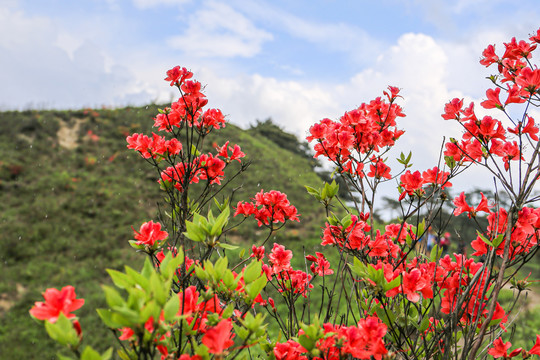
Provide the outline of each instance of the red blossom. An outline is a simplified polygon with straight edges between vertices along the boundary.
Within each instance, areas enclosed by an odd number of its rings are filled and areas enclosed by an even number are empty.
[[[330,270],[330,265],[329,261],[325,258],[324,254],[320,253],[321,252],[316,252],[316,257],[312,255],[305,256],[307,260],[313,262],[310,267],[311,271],[315,274],[319,275],[320,276],[330,275],[334,273],[334,272],[331,268]]]
[[[533,118],[527,115],[527,123],[524,127],[522,122],[518,123],[518,125],[514,128],[509,128],[508,131],[516,135],[527,134],[529,135],[532,140],[538,141],[539,139],[537,135],[538,131],[539,133],[539,128],[536,126]]]
[[[510,359],[515,356],[521,353],[523,348],[519,348],[514,350],[509,354],[508,355],[508,350],[511,346],[510,342],[503,343],[502,338],[497,338],[493,343],[493,348],[492,348],[487,352],[495,358],[503,357],[506,360],[506,359]]]
[[[258,226],[265,225],[270,227],[272,223],[283,222],[288,220],[299,221],[297,210],[288,200],[286,195],[276,190],[272,190],[266,193],[262,190],[254,196],[254,203],[239,202],[234,216],[241,214],[247,217],[253,215],[258,222]]]
[[[76,316],[71,313],[84,305],[84,299],[76,299],[75,290],[73,286],[66,286],[59,290],[52,288],[47,289],[43,294],[45,302],[35,302],[35,305],[30,310],[30,314],[37,319],[42,320],[46,320],[52,323],[56,322],[61,313],[68,318],[73,318]]]
[[[240,147],[236,144],[232,147],[228,146],[229,142],[228,140],[222,147],[216,147],[218,153],[217,155],[222,157],[225,158],[227,163],[234,161],[232,160],[236,160],[241,163],[241,158],[245,157],[245,153],[242,152]],[[230,157],[229,155],[229,150],[231,153]]]
[[[536,335],[536,340],[535,344],[531,349],[529,352],[529,354],[533,354],[540,355],[540,335]],[[540,35],[540,29],[539,31],[539,37]],[[539,42],[540,44],[540,41]]]
[[[485,65],[483,66],[489,67],[491,64],[499,62],[499,58],[495,53],[495,45],[488,45],[486,49],[482,52],[483,57],[480,61],[480,64]]]
[[[407,195],[413,195],[417,191],[421,190],[423,183],[424,185],[424,180],[419,170],[412,173],[408,169],[405,174],[401,175],[400,180],[401,181],[400,185],[403,189],[398,201],[404,200],[402,199]]]
[[[168,233],[161,230],[161,224],[158,222],[154,223],[152,220],[141,225],[139,232],[134,229],[135,240],[137,240],[136,245],[147,245],[151,247],[164,240],[168,237]]]
[[[517,85],[521,86],[526,91],[532,94],[540,90],[540,69],[535,68],[534,70],[529,67],[525,67],[520,71],[518,76],[516,77],[516,81]]]
[[[233,333],[231,334],[232,327],[232,323],[231,319],[227,319],[221,321],[215,326],[207,330],[201,341],[208,348],[208,352],[212,354],[224,354],[226,349],[232,346],[235,342],[231,339],[236,335]]]
[[[374,177],[378,179],[382,178],[391,179],[390,168],[391,167],[387,166],[381,158],[375,158],[375,157],[371,159],[372,163],[371,165],[370,163],[370,172],[366,175],[369,177]]]
[[[167,81],[171,81],[170,85],[172,86],[176,84],[179,85],[185,81],[187,79],[191,78],[193,75],[193,73],[189,71],[184,67],[180,69],[180,66],[175,66],[175,67],[167,71],[167,77],[163,80]]]
[[[500,101],[499,97],[501,89],[497,87],[497,88],[493,89],[489,89],[486,91],[486,95],[488,99],[488,100],[483,101],[480,105],[486,109],[491,109],[493,108],[502,109],[504,108],[501,102]]]
[[[460,118],[460,112],[463,106],[463,99],[454,98],[449,102],[445,105],[444,109],[445,113],[441,115],[443,119],[448,120],[456,119],[459,120]]]
[[[272,264],[272,270],[274,273],[278,273],[282,271],[290,269],[290,262],[292,258],[292,250],[285,250],[285,246],[275,243],[274,242],[273,248],[271,252],[268,256],[271,264]]]
[[[456,207],[454,210],[454,216],[458,216],[462,213],[466,212],[469,218],[476,217],[476,215],[480,210],[487,213],[491,213],[490,208],[491,206],[488,205],[487,199],[481,191],[481,200],[479,204],[476,208],[469,206],[466,201],[464,191],[459,196],[455,198],[453,202]]]
[[[422,177],[425,183],[437,184],[441,185],[441,189],[453,186],[448,180],[448,176],[451,174],[438,169],[438,167],[435,167],[427,170],[422,173]]]
[[[265,247],[263,246],[258,247],[255,245],[253,245],[252,248],[252,253],[250,257],[254,257],[258,260],[260,260],[264,258],[265,254]]]

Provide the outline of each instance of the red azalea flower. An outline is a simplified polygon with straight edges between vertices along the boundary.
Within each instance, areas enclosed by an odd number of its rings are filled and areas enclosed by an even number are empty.
[[[536,126],[533,118],[527,115],[528,120],[526,125],[524,125],[520,122],[515,128],[508,128],[508,131],[519,136],[521,134],[527,134],[531,137],[530,138],[536,141],[540,140],[539,139],[537,135],[538,131],[539,133],[539,128]]]
[[[529,352],[529,354],[533,354],[540,355],[540,335],[536,335],[536,342],[532,349]],[[540,29],[539,31],[539,36],[540,34]]]
[[[476,208],[470,206],[466,203],[464,191],[459,196],[454,199],[453,203],[457,208],[453,210],[456,217],[462,213],[467,212],[468,218],[475,217],[477,212],[482,211],[487,213],[491,213],[490,208],[491,206],[488,205],[487,199],[482,192],[481,195],[481,200],[479,204]]]
[[[221,321],[215,326],[207,330],[205,334],[202,338],[202,343],[208,347],[208,352],[212,354],[223,354],[225,350],[234,344],[233,337],[234,339],[235,333],[231,334],[232,326],[232,321],[229,319]]]
[[[503,343],[502,339],[498,337],[493,343],[494,348],[489,349],[488,354],[492,355],[495,358],[503,357],[505,359],[509,359],[521,353],[523,348],[519,348],[514,350],[509,354],[508,355],[508,350],[511,346],[510,342]]]
[[[63,313],[68,318],[75,318],[75,314],[70,313],[82,307],[84,303],[84,299],[76,299],[75,290],[73,286],[65,286],[60,291],[54,288],[47,289],[43,294],[45,302],[36,302],[34,306],[30,310],[30,314],[34,317],[40,320],[46,320],[52,323],[56,322],[60,314]]]
[[[330,265],[329,261],[325,258],[324,254],[320,253],[321,252],[316,252],[316,257],[312,255],[308,255],[307,254],[306,259],[313,262],[310,267],[311,271],[315,274],[318,274],[319,276],[330,275],[334,273],[334,272],[331,268],[330,270]]]
[[[486,95],[488,99],[488,100],[483,101],[480,105],[486,109],[493,109],[491,108],[503,109],[503,105],[500,101],[499,97],[501,89],[497,87],[496,89],[489,89],[486,91]]]
[[[413,196],[414,192],[422,188],[424,181],[420,172],[418,170],[412,173],[408,169],[405,174],[401,175],[400,179],[401,183],[400,186],[404,189],[399,198],[399,201],[403,200],[403,198],[408,194]]]
[[[292,250],[285,250],[285,246],[275,243],[271,252],[268,256],[272,265],[272,269],[274,273],[278,273],[284,270],[290,269],[290,262],[292,258]]]
[[[139,233],[134,229],[135,239],[138,240],[136,244],[139,245],[145,244],[144,245],[154,246],[158,242],[164,240],[168,237],[168,233],[161,230],[161,224],[158,222],[154,223],[152,220],[141,225]]]
[[[445,105],[444,109],[445,113],[441,115],[443,119],[448,120],[456,119],[459,120],[460,116],[460,112],[463,106],[463,99],[453,98],[449,103],[445,104]]]
[[[180,69],[180,65],[175,67],[167,71],[167,77],[163,80],[167,81],[171,81],[170,85],[172,86],[176,84],[180,84],[184,82],[184,80],[191,78],[193,75],[193,73],[189,71],[184,67]]]

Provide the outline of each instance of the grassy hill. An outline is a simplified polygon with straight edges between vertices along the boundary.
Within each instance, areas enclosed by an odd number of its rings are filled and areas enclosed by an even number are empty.
[[[53,359],[56,348],[41,326],[36,325],[27,313],[29,309],[47,287],[59,287],[69,284],[75,285],[79,296],[87,300],[79,314],[88,342],[99,349],[103,349],[114,340],[95,314],[95,308],[105,306],[100,285],[109,282],[105,268],[121,268],[125,263],[137,268],[143,257],[134,253],[127,243],[134,236],[130,226],[138,228],[142,222],[156,218],[161,194],[151,167],[136,153],[126,148],[125,136],[134,132],[150,133],[157,106],[137,108],[67,111],[0,112],[0,263],[2,275],[0,279],[0,359]],[[252,164],[230,187],[241,187],[232,201],[247,200],[263,188],[267,191],[273,189],[285,192],[302,215],[300,224],[294,223],[279,232],[276,239],[288,244],[317,245],[320,226],[324,223],[323,211],[304,189],[304,184],[319,186],[322,181],[314,171],[312,161],[305,156],[277,144],[255,128],[245,131],[229,124],[206,142],[210,146],[214,141],[221,145],[227,140],[240,145]],[[256,241],[257,229],[242,223],[242,229],[234,235],[235,240],[250,246]]]

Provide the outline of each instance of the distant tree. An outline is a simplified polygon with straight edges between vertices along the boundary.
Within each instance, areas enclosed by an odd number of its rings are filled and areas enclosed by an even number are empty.
[[[309,159],[314,169],[319,166],[319,162],[313,158],[313,154],[309,147],[308,143],[304,141],[300,141],[294,134],[287,133],[283,128],[273,122],[272,118],[268,118],[264,121],[256,120],[255,124],[250,125],[248,132],[254,135],[262,136],[275,143],[282,148],[298,154],[307,159]]]

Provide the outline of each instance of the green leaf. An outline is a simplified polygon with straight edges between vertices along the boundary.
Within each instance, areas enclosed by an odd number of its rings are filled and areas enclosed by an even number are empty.
[[[145,323],[151,316],[155,319],[158,319],[161,311],[161,307],[157,305],[155,300],[151,300],[145,304],[144,308],[140,311],[138,323],[141,324]]]
[[[156,300],[158,305],[161,306],[165,304],[167,300],[168,290],[170,289],[165,289],[165,285],[161,278],[157,274],[156,272],[151,273],[150,282],[151,289],[155,299]]]
[[[173,293],[171,297],[167,302],[164,307],[164,317],[166,321],[172,321],[178,312],[180,307],[180,303],[178,294]]]
[[[218,281],[222,279],[224,274],[227,269],[228,265],[228,258],[225,256],[220,258],[215,262],[214,267],[215,274],[214,277],[216,281]]]
[[[424,234],[425,230],[425,225],[426,227],[425,220],[424,218],[421,223],[418,224],[416,235],[421,236]]]
[[[125,302],[121,295],[113,288],[105,285],[103,285],[102,288],[105,294],[105,297],[108,305],[111,307],[120,306],[118,307],[124,306]]]
[[[141,272],[141,274],[144,278],[149,279],[151,278],[152,274],[156,273],[155,272],[155,270],[149,257],[146,257],[144,263],[143,268]]]
[[[108,272],[112,280],[116,287],[123,289],[125,289],[131,287],[134,283],[134,282],[130,277],[123,273],[116,270],[109,269],[105,270]]]
[[[184,233],[190,240],[198,242],[202,242],[206,239],[206,235],[199,225],[194,223],[195,222],[186,221],[186,230],[188,230]]]
[[[65,356],[59,353],[57,354],[58,360],[73,360],[73,358],[71,357]]]
[[[223,228],[227,224],[229,219],[230,211],[229,207],[226,207],[216,219],[214,223],[210,232],[211,237],[212,236],[218,236],[222,234]]]
[[[133,325],[138,324],[139,324],[139,312],[133,310],[126,307],[121,307],[123,308],[117,308],[111,309],[114,311],[112,317],[112,321],[116,322],[121,321],[123,322],[121,326],[133,327]],[[119,319],[114,315],[118,315],[122,317],[124,319]],[[127,321],[129,325],[125,325],[126,321]]]
[[[117,329],[123,326],[120,324],[112,320],[113,314],[112,310],[106,309],[96,309],[97,312],[104,324],[108,327],[112,329]]]
[[[494,244],[490,241],[482,234],[477,230],[477,234],[478,236],[483,242],[492,247],[494,247]]]
[[[81,360],[103,360],[101,356],[98,352],[94,350],[89,346],[87,346],[84,350],[81,356]]]
[[[502,243],[504,238],[504,234],[499,234],[493,241],[493,246],[496,248],[498,248],[501,243]]]
[[[57,342],[62,345],[70,345],[76,347],[79,343],[80,339],[71,321],[61,312],[60,315],[55,323],[52,323],[48,321],[45,321],[45,327],[47,332],[51,338]]]
[[[328,190],[327,183],[325,183],[321,191],[321,194],[320,195],[322,200],[326,200],[328,196]]]
[[[149,284],[149,279],[145,276],[144,276],[130,267],[129,266],[125,266],[126,273],[132,281],[133,284],[137,284],[146,291],[150,291]],[[145,261],[145,263],[149,263],[148,257]],[[144,268],[143,266],[143,270],[144,272]],[[151,268],[151,263],[150,266]]]
[[[435,243],[432,249],[431,248],[430,256],[430,260],[433,262],[437,261],[442,255],[443,248],[436,244]]]
[[[258,279],[251,283],[247,285],[246,286],[246,292],[249,296],[251,300],[255,299],[260,293],[263,290],[267,283],[267,278],[265,274],[262,274]]]
[[[344,229],[348,228],[351,224],[352,226],[352,218],[351,214],[347,214],[342,218],[340,222]]]
[[[228,289],[232,291],[236,289],[237,285],[237,280],[236,282],[233,273],[228,269],[227,269],[224,274],[222,278],[223,283]]]
[[[234,245],[223,243],[218,243],[219,247],[220,247],[227,250],[235,250],[239,247]]]
[[[168,253],[165,258],[162,262],[160,266],[161,274],[166,278],[172,278],[179,267],[183,264],[184,260],[184,254],[181,248],[180,250],[179,248],[178,253],[174,258],[171,252]]]
[[[248,284],[252,282],[260,276],[261,276],[262,264],[260,261],[254,260],[244,269],[244,280],[245,284]]]
[[[355,274],[361,278],[365,278],[369,276],[368,275],[366,267],[359,259],[355,257],[353,260],[353,264],[351,265],[350,266],[351,271]]]
[[[424,316],[418,328],[419,332],[422,333],[429,327],[430,323],[429,318],[428,316]]]
[[[391,311],[386,311],[382,308],[380,307],[376,307],[374,311],[378,314],[377,315],[386,325],[390,326],[394,326],[396,318],[395,319],[395,314]]]
[[[338,185],[334,179],[330,185],[329,197],[332,197],[336,196],[339,191],[339,183]]]
[[[198,278],[203,281],[208,281],[209,277],[209,275],[202,267],[197,265],[196,267],[195,265],[195,273]]]
[[[453,156],[445,156],[444,158],[445,162],[449,169],[452,169],[456,167],[456,162]]]
[[[391,281],[384,284],[383,288],[385,292],[395,288],[400,285],[402,280],[401,279],[402,275],[400,275]]]
[[[142,244],[138,245],[137,244],[138,241],[134,240],[130,240],[128,241],[131,247],[137,250],[143,250],[145,247],[146,246]]]
[[[214,198],[214,202],[215,204],[221,212],[224,210],[224,209],[229,207],[229,203],[230,199],[228,197],[224,199],[224,201],[221,205],[215,196]]]
[[[305,335],[300,335],[298,338],[299,342],[308,352],[312,350],[315,346],[316,339],[313,339]]]

